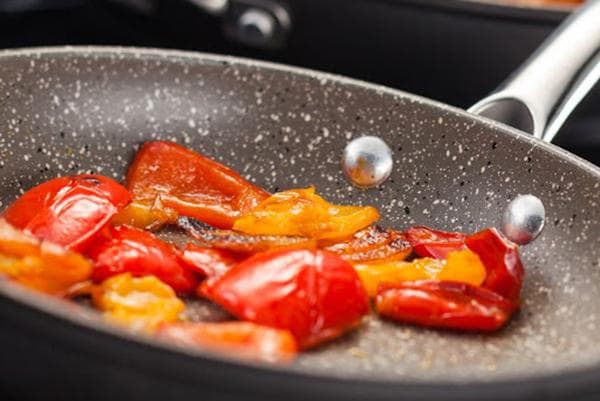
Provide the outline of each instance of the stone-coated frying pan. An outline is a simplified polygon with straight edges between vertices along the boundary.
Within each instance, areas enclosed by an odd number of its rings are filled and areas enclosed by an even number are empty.
[[[547,227],[540,238],[521,251],[527,269],[522,310],[502,332],[488,335],[432,331],[369,318],[357,332],[302,356],[289,367],[245,363],[199,350],[182,349],[106,325],[93,311],[32,293],[0,280],[0,395],[2,399],[171,400],[370,400],[571,400],[598,399],[600,390],[600,169],[562,150],[505,125],[413,95],[326,74],[246,60],[173,51],[106,48],[61,48],[7,51],[0,54],[0,200],[2,208],[31,186],[58,175],[91,172],[122,178],[138,144],[157,138],[177,141],[225,163],[268,190],[314,185],[334,202],[377,205],[383,216],[382,224],[400,228],[418,224],[470,232],[498,224],[505,204],[519,193],[533,193],[542,199],[547,209]],[[346,183],[338,163],[347,140],[366,134],[379,136],[394,148],[395,168],[389,180],[378,189],[359,190]],[[550,44],[536,58],[550,57],[572,76],[597,54],[599,2],[592,2],[577,23],[568,26]],[[528,94],[521,100],[516,86],[522,73],[501,92],[531,107],[535,132],[542,136],[544,123],[569,108],[563,100],[575,101],[586,80],[542,80],[543,103]],[[222,319],[223,314],[198,301],[189,306],[191,318]],[[512,111],[501,98],[499,107],[482,102],[476,108],[489,114]],[[528,122],[522,107],[508,114],[512,122]],[[588,39],[574,43],[572,35],[584,28]]]

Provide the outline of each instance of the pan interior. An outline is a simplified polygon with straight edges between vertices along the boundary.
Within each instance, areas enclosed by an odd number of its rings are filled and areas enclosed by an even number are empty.
[[[598,364],[600,360],[599,260],[600,256],[600,174],[593,168],[547,146],[494,125],[472,119],[465,114],[408,95],[319,74],[303,73],[224,58],[132,50],[64,50],[0,55],[0,209],[31,186],[56,176],[86,172],[102,174],[121,179],[139,144],[156,139],[176,141],[219,160],[270,191],[315,185],[320,193],[335,202],[378,206],[383,216],[381,224],[401,228],[416,224],[472,232],[488,226],[497,226],[505,204],[518,193],[533,193],[544,201],[548,216],[546,230],[535,243],[522,249],[526,273],[522,310],[505,329],[493,335],[470,335],[421,329],[369,318],[361,329],[331,344],[304,354],[289,369],[328,376],[416,381],[473,381],[546,374]],[[378,189],[360,190],[347,184],[339,167],[341,152],[348,140],[363,135],[378,135],[393,148],[395,164],[391,178]],[[204,318],[220,318],[202,303],[194,305],[189,314]]]

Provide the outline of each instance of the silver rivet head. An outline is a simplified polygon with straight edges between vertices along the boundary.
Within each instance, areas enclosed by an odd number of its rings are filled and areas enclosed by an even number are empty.
[[[369,188],[377,186],[384,182],[391,174],[393,165],[392,152],[389,146],[380,138],[373,136],[364,136],[350,141],[344,151],[342,162],[342,167],[346,176],[352,184],[362,188]]]
[[[502,231],[509,240],[521,245],[525,245],[537,238],[543,229],[545,220],[545,209],[541,200],[535,196],[531,195],[519,195],[509,203],[504,212],[502,226]]]

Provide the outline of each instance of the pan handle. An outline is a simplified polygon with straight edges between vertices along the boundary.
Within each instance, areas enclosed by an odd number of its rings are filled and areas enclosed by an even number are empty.
[[[572,111],[591,89],[600,78],[600,0],[588,0],[585,5],[567,19],[541,46],[535,53],[494,92],[471,107],[468,111],[513,126],[531,134],[547,142],[551,141]]]

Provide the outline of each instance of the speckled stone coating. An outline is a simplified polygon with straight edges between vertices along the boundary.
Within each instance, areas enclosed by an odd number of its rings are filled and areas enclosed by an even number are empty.
[[[421,329],[387,322],[370,316],[360,330],[338,341],[302,355],[288,370],[326,377],[359,378],[407,383],[424,382],[470,383],[544,376],[600,365],[600,170],[576,157],[503,126],[412,95],[333,76],[224,57],[135,49],[66,49],[0,52],[0,209],[24,191],[45,180],[62,175],[91,172],[122,179],[130,161],[141,142],[157,139],[176,141],[224,163],[270,191],[315,185],[320,193],[333,202],[377,206],[382,213],[382,224],[400,229],[416,224],[469,232],[500,224],[504,205],[517,194],[532,193],[543,200],[547,214],[547,228],[534,243],[521,250],[526,272],[522,309],[506,329],[491,335],[471,335]],[[389,179],[378,189],[360,190],[348,184],[340,168],[341,154],[347,141],[362,135],[380,135],[393,149],[394,169]],[[200,301],[188,312],[191,317],[216,318]],[[0,294],[6,293],[7,284],[1,284]]]

